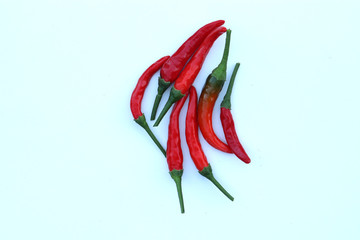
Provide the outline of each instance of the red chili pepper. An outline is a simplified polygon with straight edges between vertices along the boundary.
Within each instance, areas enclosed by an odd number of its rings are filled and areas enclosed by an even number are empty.
[[[165,56],[157,61],[153,64],[143,73],[139,79],[135,88],[131,96],[130,104],[130,108],[135,121],[137,123],[146,130],[146,131],[161,151],[166,157],[166,152],[152,132],[149,127],[147,123],[144,115],[141,111],[141,104],[143,97],[145,91],[148,84],[152,77],[161,67],[164,63],[170,56]]]
[[[158,118],[153,126],[158,126],[160,122],[172,105],[174,103],[183,97],[193,83],[197,76],[210,49],[217,38],[226,31],[226,27],[219,27],[210,33],[201,44],[190,60],[189,62],[176,80],[174,85],[171,90],[169,98]]]
[[[182,192],[181,185],[181,177],[183,173],[183,156],[181,146],[181,142],[179,128],[179,117],[180,113],[185,101],[186,101],[186,96],[179,101],[175,105],[172,111],[169,124],[168,131],[167,151],[166,153],[167,161],[171,177],[172,177],[175,182],[177,189],[181,210],[182,213],[184,213],[184,205]]]
[[[156,114],[160,101],[165,90],[169,87],[172,82],[174,82],[187,62],[206,37],[211,32],[218,27],[224,24],[226,22],[223,20],[218,20],[205,25],[202,27],[183,43],[177,51],[165,62],[160,71],[160,76],[158,82],[158,92],[153,107],[151,116],[151,120],[155,119]]]
[[[214,131],[212,121],[213,108],[226,79],[226,72],[230,43],[231,30],[228,28],[226,35],[226,42],[222,59],[220,63],[212,72],[207,78],[203,88],[199,99],[198,112],[198,116],[199,126],[202,134],[205,140],[212,146],[217,149],[228,153],[232,153],[232,151],[227,144],[226,144],[218,138]]]
[[[239,158],[246,163],[250,163],[250,159],[241,144],[239,140],[236,132],[234,123],[232,115],[230,110],[231,108],[231,104],[230,99],[232,91],[233,86],[238,69],[240,65],[241,64],[237,63],[233,71],[229,84],[227,91],[221,104],[221,110],[220,117],[224,132],[228,145],[237,157]]]
[[[189,100],[187,113],[186,118],[186,129],[185,131],[187,144],[189,148],[189,151],[194,163],[200,174],[207,178],[224,194],[231,200],[233,201],[234,199],[220,184],[213,176],[212,169],[202,149],[199,139],[198,132],[197,109],[197,96],[196,89],[192,86],[189,90]]]

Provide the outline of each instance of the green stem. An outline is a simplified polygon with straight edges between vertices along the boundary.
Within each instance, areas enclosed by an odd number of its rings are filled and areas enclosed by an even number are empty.
[[[226,74],[227,64],[229,52],[230,45],[231,31],[229,28],[226,33],[226,41],[222,59],[220,63],[212,72],[212,77],[213,75],[216,79],[225,81],[226,79]]]
[[[215,178],[213,175],[211,165],[210,167],[210,164],[201,171],[199,171],[199,173],[211,181],[220,191],[232,201],[235,199],[221,186],[221,185]]]
[[[184,94],[182,94],[180,90],[178,90],[173,87],[172,87],[169,98],[160,114],[157,119],[154,125],[154,127],[158,126],[160,122],[163,118],[172,105],[186,95]]]
[[[173,170],[169,172],[171,176],[175,182],[177,190],[179,200],[181,211],[181,213],[183,213],[185,212],[184,208],[184,204],[182,191],[181,182],[181,177],[183,173],[183,170]]]
[[[233,87],[236,75],[240,65],[240,63],[236,63],[235,67],[232,73],[231,77],[226,94],[225,95],[221,104],[221,107],[224,107],[228,109],[231,109],[231,102],[230,100]]]
[[[159,92],[156,96],[152,110],[151,116],[151,120],[155,120],[156,116],[156,113],[161,100],[163,94],[159,94]]]
[[[144,114],[142,115],[136,119],[134,119],[136,123],[137,123],[142,127],[143,127],[148,134],[154,142],[158,147],[165,157],[166,157],[166,152],[165,150],[155,136],[149,127],[146,121]]]
[[[171,84],[170,82],[166,82],[163,78],[159,77],[158,82],[158,87],[157,92],[158,92],[156,96],[152,110],[151,116],[151,120],[155,120],[157,110],[163,94],[170,85]]]

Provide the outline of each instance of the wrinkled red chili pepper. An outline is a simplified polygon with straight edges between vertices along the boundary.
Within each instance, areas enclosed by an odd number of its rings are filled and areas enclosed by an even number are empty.
[[[130,108],[135,121],[137,123],[142,127],[143,127],[164,155],[166,156],[166,152],[165,150],[154,135],[152,131],[150,129],[147,123],[144,115],[141,111],[141,105],[144,93],[152,77],[161,67],[164,63],[170,56],[165,56],[157,61],[153,64],[143,73],[139,79],[135,88],[131,96],[130,103]]]
[[[226,31],[226,27],[219,27],[210,33],[201,44],[181,73],[179,77],[176,80],[171,90],[169,98],[162,111],[156,121],[154,126],[158,126],[160,122],[172,105],[174,103],[182,98],[188,90],[193,83],[197,76],[210,49],[217,38]]]
[[[250,163],[251,161],[241,144],[239,140],[236,132],[234,123],[232,115],[230,110],[231,108],[231,104],[230,99],[232,91],[233,86],[238,69],[240,65],[241,64],[237,63],[233,71],[229,84],[227,91],[221,104],[221,110],[220,117],[224,132],[228,145],[237,157],[239,158],[246,163]]]
[[[181,142],[179,128],[179,116],[182,108],[186,100],[186,96],[179,101],[175,105],[172,111],[169,124],[168,131],[167,151],[166,152],[168,167],[170,172],[169,172],[171,176],[175,182],[177,189],[181,210],[181,213],[184,213],[184,205],[182,192],[181,185],[181,177],[183,173],[183,155],[181,146]]]
[[[206,37],[211,32],[225,23],[225,20],[218,20],[205,25],[202,27],[183,43],[175,53],[165,62],[160,71],[160,76],[158,82],[158,92],[155,99],[151,115],[151,120],[155,119],[156,114],[160,101],[165,90],[169,87],[172,82],[174,82],[187,62]]]
[[[220,184],[213,176],[212,169],[202,149],[199,139],[198,132],[197,109],[197,95],[195,87],[190,87],[189,92],[189,100],[187,113],[186,118],[186,129],[185,131],[187,144],[189,148],[189,151],[194,163],[200,174],[208,179],[225,195],[231,200],[233,201],[234,199]]]
[[[218,138],[214,131],[212,121],[213,108],[220,92],[222,90],[226,77],[227,62],[228,58],[230,43],[231,30],[228,28],[226,35],[226,42],[222,59],[220,63],[212,72],[207,78],[203,88],[199,99],[198,108],[198,120],[200,129],[203,136],[206,141],[212,146],[217,149],[228,153],[232,153],[232,151],[227,144],[226,144]]]

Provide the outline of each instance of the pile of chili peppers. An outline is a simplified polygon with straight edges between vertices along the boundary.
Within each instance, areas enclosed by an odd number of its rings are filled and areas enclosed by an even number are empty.
[[[130,106],[135,122],[145,129],[148,134],[166,158],[170,174],[176,184],[180,204],[181,212],[185,213],[181,182],[183,171],[183,158],[179,127],[179,116],[182,108],[187,98],[189,99],[186,117],[185,130],[186,141],[193,161],[200,174],[208,179],[227,197],[233,201],[234,199],[220,184],[214,177],[213,173],[201,146],[198,133],[199,129],[207,142],[215,148],[226,153],[234,154],[245,163],[250,163],[250,159],[241,144],[237,135],[231,111],[230,99],[235,78],[240,64],[236,64],[231,76],[227,91],[221,104],[221,112],[220,117],[226,141],[220,140],[213,130],[212,115],[215,103],[226,80],[228,58],[229,54],[231,30],[222,26],[226,21],[220,20],[209,23],[202,27],[186,40],[172,56],[164,56],[151,65],[140,77],[131,96]],[[168,132],[167,149],[164,149],[151,130],[141,109],[141,104],[145,90],[154,74],[160,70],[157,93],[151,115],[151,120],[155,120],[158,107],[164,92],[173,83],[168,100],[155,122],[154,127],[158,126],[169,109],[174,104],[170,117]],[[207,78],[198,100],[196,89],[192,85],[201,69],[205,59],[214,42],[226,31],[226,39],[223,56],[219,64]]]

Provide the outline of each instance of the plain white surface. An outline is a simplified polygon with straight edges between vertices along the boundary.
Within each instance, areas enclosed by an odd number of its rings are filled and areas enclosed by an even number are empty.
[[[359,174],[360,167],[359,60],[359,4],[355,1],[223,1],[0,1],[0,240],[83,239],[260,239],[360,239]],[[251,164],[245,165],[234,156],[217,151],[201,140],[216,177],[235,198],[234,202],[230,201],[197,172],[184,145],[184,163],[183,188],[186,214],[180,214],[175,185],[169,175],[165,159],[144,132],[132,119],[129,107],[129,98],[138,78],[147,67],[160,57],[173,53],[182,42],[205,23],[222,18],[233,32],[228,67],[230,73],[237,61],[241,62],[232,98],[232,111],[241,140],[252,160]],[[223,34],[213,46],[195,83],[199,94],[206,77],[220,60],[225,38]],[[157,83],[155,75],[144,98],[143,111],[149,117]],[[165,146],[169,113],[154,132]],[[223,138],[220,127],[218,101],[214,114],[214,125],[218,134]],[[184,109],[180,118],[186,117]]]

